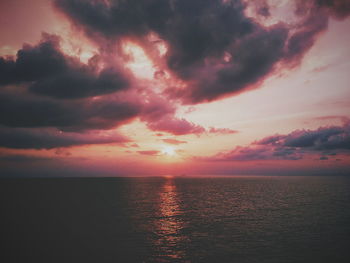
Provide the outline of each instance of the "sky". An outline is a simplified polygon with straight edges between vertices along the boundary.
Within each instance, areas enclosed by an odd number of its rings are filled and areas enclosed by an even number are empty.
[[[350,171],[350,18],[350,0],[257,0],[251,1],[237,0],[53,0],[1,0],[0,8],[0,176],[84,176],[217,175],[347,175]]]

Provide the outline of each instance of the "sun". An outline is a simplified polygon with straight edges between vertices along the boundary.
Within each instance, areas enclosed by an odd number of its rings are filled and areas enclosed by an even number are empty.
[[[163,154],[169,156],[175,156],[176,154],[175,148],[170,146],[164,146],[161,152]]]

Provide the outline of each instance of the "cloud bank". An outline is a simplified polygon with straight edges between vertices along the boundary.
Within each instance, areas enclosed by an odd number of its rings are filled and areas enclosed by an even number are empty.
[[[297,130],[285,135],[273,135],[254,142],[247,146],[239,146],[230,151],[222,152],[210,157],[199,158],[197,159],[208,161],[245,161],[268,160],[298,160],[309,156],[318,155],[321,160],[327,160],[329,156],[334,156],[340,154],[350,155],[350,123],[348,122],[341,126],[337,126],[321,127],[316,130]]]
[[[0,127],[0,147],[4,147],[18,149],[50,149],[59,147],[63,147],[98,144],[116,144],[130,141],[126,137],[116,133],[107,135],[94,132],[80,133],[68,132],[64,132],[53,129],[37,129],[17,128],[13,129]]]
[[[121,135],[114,138],[99,137],[93,132],[110,130],[137,119],[145,123],[149,130],[177,135],[212,133],[217,134],[232,134],[237,131],[224,128],[206,128],[175,115],[179,104],[194,104],[207,102],[238,94],[257,87],[267,77],[278,69],[296,67],[306,52],[312,47],[320,33],[327,29],[329,18],[343,20],[350,15],[349,2],[344,0],[330,1],[321,0],[303,1],[295,0],[293,13],[296,22],[290,23],[280,22],[267,26],[247,14],[247,9],[253,5],[259,17],[267,19],[272,15],[268,1],[210,0],[152,0],[106,1],[84,0],[58,0],[53,2],[56,9],[72,22],[76,30],[82,30],[99,50],[85,63],[62,50],[59,36],[43,33],[41,41],[34,45],[24,44],[15,57],[0,57],[0,131],[3,136],[0,146],[11,148],[32,148],[37,149],[112,142],[128,140]],[[157,69],[154,80],[164,83],[164,88],[156,92],[151,82],[144,83],[127,68],[128,57],[121,49],[125,41],[131,41],[140,46],[151,59]],[[272,145],[260,144],[259,158],[266,156],[296,159],[301,155],[289,150],[298,147],[295,140],[285,138],[286,145],[275,145],[272,153],[261,149]],[[334,137],[327,147],[337,147]],[[314,145],[315,151],[327,145]],[[163,53],[156,47],[163,45]],[[254,154],[248,151],[246,155]]]
[[[280,64],[287,66],[294,66],[298,64],[304,55],[313,45],[319,33],[323,32],[327,27],[329,18],[344,19],[350,14],[349,2],[345,0],[329,1],[322,0],[304,1],[294,0],[294,15],[297,19],[296,23],[289,24],[281,22],[267,27],[257,23],[255,19],[246,15],[247,5],[254,5],[259,15],[266,17],[270,16],[268,1],[248,1],[230,0],[226,1],[218,0],[197,0],[187,1],[157,0],[141,1],[137,0],[123,1],[101,1],[61,0],[55,2],[57,8],[63,13],[78,27],[83,29],[89,37],[98,42],[101,37],[108,41],[118,42],[125,38],[132,38],[141,39],[145,42],[147,34],[155,34],[159,37],[159,41],[164,41],[168,47],[164,59],[165,68],[185,82],[187,86],[176,88],[172,87],[167,90],[169,96],[180,99],[185,103],[191,104],[215,100],[224,96],[236,94],[254,87],[273,71]]]

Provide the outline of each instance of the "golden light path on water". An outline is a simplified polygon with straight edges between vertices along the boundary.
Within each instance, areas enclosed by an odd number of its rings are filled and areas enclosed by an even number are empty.
[[[180,259],[185,257],[185,251],[178,248],[183,246],[185,241],[185,236],[181,235],[180,232],[185,226],[185,222],[182,218],[183,213],[183,209],[181,207],[181,203],[178,197],[175,181],[174,183],[174,177],[168,176],[159,194],[159,215],[158,219],[154,222],[155,226],[156,232],[159,238],[155,241],[155,245],[163,249],[162,253],[168,258],[176,259]]]

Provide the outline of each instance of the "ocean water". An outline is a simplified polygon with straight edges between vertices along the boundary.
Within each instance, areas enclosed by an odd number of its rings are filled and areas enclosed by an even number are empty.
[[[332,262],[350,262],[350,177],[245,177],[182,178],[118,178],[0,179],[1,215],[1,244],[0,262],[177,262],[230,262],[237,263]]]

